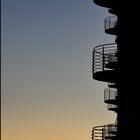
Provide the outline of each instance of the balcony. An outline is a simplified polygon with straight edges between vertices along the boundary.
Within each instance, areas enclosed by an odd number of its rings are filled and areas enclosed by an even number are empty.
[[[105,33],[113,35],[117,35],[117,16],[109,16],[111,17],[107,17],[104,22]]]
[[[118,107],[117,104],[117,98],[118,94],[116,89],[114,88],[106,88],[104,91],[104,102],[108,104],[107,106],[108,110],[117,112]]]
[[[92,140],[114,140],[115,139],[117,134],[115,133],[117,133],[117,129],[116,124],[107,124],[109,125],[97,126],[93,127],[92,134]]]
[[[113,104],[116,105],[117,103],[117,95],[118,97],[117,89],[113,88],[106,88],[104,91],[104,102],[109,104]]]
[[[94,3],[98,5],[103,7],[112,8],[116,6],[117,5],[117,1],[115,0],[93,0]]]
[[[117,134],[117,128],[115,124],[107,124],[109,125],[105,125],[103,129],[103,136],[105,139],[106,140],[111,140],[116,138]]]
[[[94,128],[93,126],[92,133],[92,140],[103,140],[103,130],[104,126],[95,126]]]
[[[93,50],[93,60],[92,69],[93,75],[93,79],[106,82],[115,83],[117,78],[116,66],[117,62],[117,45],[114,43],[110,43],[112,44],[106,44],[98,46],[96,46]]]

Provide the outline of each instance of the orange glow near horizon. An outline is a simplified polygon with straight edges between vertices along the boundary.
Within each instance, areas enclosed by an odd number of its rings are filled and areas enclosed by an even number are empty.
[[[101,9],[94,5],[92,0],[2,0],[2,49],[2,77],[2,113],[1,121],[2,123],[2,140],[91,140],[91,131],[93,126],[115,122],[115,116],[113,111],[113,113],[107,110],[107,106],[104,102],[104,90],[107,86],[107,83],[103,83],[92,79],[92,51],[95,46],[102,42],[107,43],[114,41],[114,37],[107,37],[104,35],[103,22],[104,18],[108,15],[108,11],[102,8]]]

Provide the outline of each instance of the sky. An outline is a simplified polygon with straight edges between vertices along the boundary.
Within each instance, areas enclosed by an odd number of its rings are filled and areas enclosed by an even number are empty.
[[[107,110],[107,104],[104,103],[104,90],[107,86],[107,83],[96,81],[92,78],[92,51],[95,46],[114,42],[114,36],[108,35],[104,33],[104,19],[109,16],[108,9],[100,7],[94,4],[92,0],[1,0],[1,42],[1,93],[1,118],[2,140],[83,140],[91,140],[91,131],[93,126],[99,125],[103,125],[114,122],[116,118],[116,113]]]

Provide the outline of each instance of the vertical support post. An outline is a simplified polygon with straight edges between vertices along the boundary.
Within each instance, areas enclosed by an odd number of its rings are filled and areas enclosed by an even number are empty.
[[[92,55],[93,59],[92,66],[92,71],[94,75],[94,70],[95,72],[94,67],[95,67],[94,64],[95,63],[94,60],[94,54],[95,56],[94,51],[93,49],[93,57]]]
[[[105,60],[104,49],[104,45],[103,48],[103,52],[102,53],[103,57],[102,55],[103,59],[102,62],[103,60],[102,64],[103,66],[102,67],[102,71],[104,71]]]
[[[92,140],[94,140],[94,129],[92,129]]]
[[[102,140],[104,140],[104,128],[102,128]]]

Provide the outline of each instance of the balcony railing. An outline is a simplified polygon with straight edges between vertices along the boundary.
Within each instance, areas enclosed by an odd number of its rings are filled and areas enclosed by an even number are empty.
[[[92,140],[103,140],[103,130],[104,126],[95,126],[94,128],[93,126],[92,133]]]
[[[110,124],[106,125],[93,127],[92,132],[92,140],[110,140],[114,137],[116,136],[117,130],[116,124]]]
[[[104,128],[103,133],[103,137],[106,139],[110,139],[110,140],[114,137],[116,137],[117,133],[116,135],[117,131],[117,128],[115,124],[107,124],[109,125],[105,125]]]
[[[117,33],[116,27],[117,23],[117,16],[112,16],[105,18],[104,24],[104,28],[106,33],[116,35]]]
[[[104,91],[104,102],[109,104],[107,106],[108,110],[115,111],[116,113],[117,109],[117,106],[118,108],[117,103],[117,98],[118,94],[116,89],[114,88],[106,88]]]
[[[117,93],[117,89],[113,88],[106,88],[104,91],[104,99],[105,103],[111,102],[110,103],[112,102],[112,104],[115,103],[113,104],[117,103],[115,102],[117,99],[118,94]]]
[[[92,69],[93,68],[92,72],[93,70],[93,74],[97,72],[105,71],[106,70],[110,70],[105,66],[111,62],[116,62],[117,60],[117,47],[116,43],[112,43],[110,44],[105,44],[98,46],[95,47],[93,51],[93,62],[92,67],[93,65]]]

